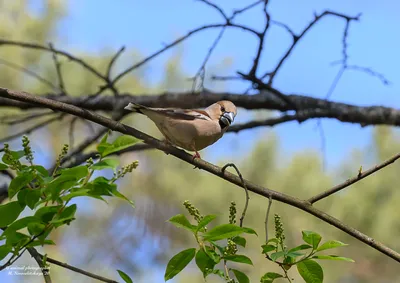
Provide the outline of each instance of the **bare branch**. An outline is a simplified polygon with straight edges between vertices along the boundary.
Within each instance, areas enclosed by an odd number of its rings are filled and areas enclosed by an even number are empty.
[[[62,95],[67,95],[67,93],[64,82],[61,70],[61,65],[57,57],[57,55],[55,51],[54,53],[54,48],[52,43],[49,43],[49,46],[52,52],[52,55],[53,61],[55,65],[58,81],[60,90]]]
[[[32,248],[27,248],[27,249],[31,256],[32,256],[39,266],[44,278],[45,282],[47,283],[51,283],[52,281],[49,273],[49,269],[43,263],[43,256],[39,254],[35,248],[31,247]]]
[[[70,270],[75,272],[86,276],[92,278],[96,279],[103,282],[112,283],[118,283],[117,281],[106,278],[98,275],[73,266],[59,261],[49,257],[47,257],[45,261],[59,266]],[[43,255],[37,253],[37,255],[41,260],[43,259]]]
[[[222,24],[213,24],[205,25],[201,27],[194,29],[190,31],[185,35],[177,39],[171,43],[166,45],[162,48],[152,54],[139,62],[128,68],[124,71],[119,74],[113,81],[114,84],[127,74],[132,71],[140,67],[146,63],[153,59],[167,50],[177,45],[190,37],[198,32],[206,30],[215,28],[230,27],[238,28],[247,31],[256,35],[259,33],[250,28],[245,26],[231,23],[224,23]]]
[[[234,163],[228,163],[221,168],[222,173],[223,172],[225,171],[227,167],[233,167],[237,173],[242,182],[242,186],[245,190],[245,194],[246,196],[245,201],[245,205],[242,212],[240,219],[240,227],[243,227],[243,222],[248,208],[249,200],[250,199],[247,187],[242,176],[242,175],[237,167]]]
[[[51,112],[42,112],[30,114],[24,114],[10,115],[6,115],[2,117],[0,117],[0,122],[9,125],[13,125],[22,123],[27,121],[31,121],[42,117],[50,115],[54,115],[54,111],[49,111]]]
[[[270,195],[269,199],[268,206],[266,213],[265,222],[265,235],[266,243],[269,239],[268,230],[268,222],[270,211],[272,204],[272,199]]]
[[[298,35],[294,35],[296,34],[292,33],[293,41],[291,45],[286,52],[281,58],[276,66],[273,70],[266,73],[261,77],[261,80],[268,76],[268,80],[267,84],[271,86],[275,77],[283,64],[292,52],[297,44],[312,27],[320,20],[325,16],[331,15],[332,16],[338,17],[346,20],[346,28],[350,21],[358,21],[360,16],[360,15],[353,17],[338,13],[330,11],[325,11],[319,15],[315,15],[315,16],[314,20]]]
[[[106,75],[109,80],[111,80],[111,74],[112,68],[114,64],[118,58],[123,52],[125,50],[125,46],[122,46],[112,58],[108,66],[107,71],[107,75]]]
[[[284,101],[277,99],[278,90],[271,88],[268,90],[264,90],[257,94],[253,95],[244,95],[226,92],[218,93],[205,90],[199,95],[193,95],[192,91],[181,93],[165,93],[161,95],[137,95],[123,94],[117,99],[112,96],[103,96],[88,100],[88,96],[71,97],[67,96],[52,95],[42,96],[48,98],[94,111],[113,111],[117,104],[126,105],[130,102],[142,104],[151,107],[167,107],[190,108],[197,108],[206,107],[220,100],[230,100],[238,107],[244,108],[250,110],[258,109],[271,110],[275,110],[283,112],[295,110],[293,106],[289,105]],[[302,111],[310,110],[322,113],[317,118],[329,118],[348,123],[356,123],[362,126],[373,125],[385,125],[400,126],[400,110],[394,108],[378,106],[359,106],[331,101],[302,95],[290,94],[292,95],[283,94],[287,97]],[[44,108],[43,105],[38,105],[5,99],[0,97],[0,107],[13,107],[21,109],[25,109]],[[123,112],[122,106],[119,110]]]
[[[22,72],[36,79],[42,83],[46,85],[55,91],[59,91],[59,88],[50,81],[36,73],[24,67],[14,63],[8,61],[3,59],[0,59],[0,64],[4,65],[11,68]]]
[[[236,17],[236,15],[238,15],[258,5],[259,4],[264,2],[266,0],[260,0],[258,1],[257,1],[241,9],[234,10],[231,17],[232,18]]]
[[[218,11],[219,14],[228,22],[229,22],[229,20],[227,16],[224,12],[222,8],[211,2],[207,0],[197,0],[201,2],[202,2]]]
[[[131,135],[158,149],[168,153],[173,156],[179,159],[195,166],[232,183],[243,188],[243,183],[241,178],[226,171],[222,171],[220,167],[216,166],[198,158],[194,159],[191,154],[160,141],[148,135],[133,128],[102,116],[75,106],[56,101],[39,96],[35,96],[22,92],[8,90],[0,87],[0,96],[4,98],[22,101],[27,103],[40,104],[45,107],[58,111],[60,111],[92,121],[110,129],[124,134]],[[312,206],[310,202],[305,200],[301,200],[283,193],[276,191],[251,183],[247,180],[243,180],[248,190],[265,197],[274,199],[300,209],[332,225],[362,242],[377,250],[400,263],[400,254],[374,239],[347,225],[335,218]]]
[[[16,41],[3,39],[0,39],[0,46],[3,45],[9,45],[16,46],[24,48],[36,49],[39,50],[46,51],[64,56],[70,60],[75,62],[79,64],[89,71],[90,72],[99,78],[107,82],[107,79],[99,72],[93,67],[87,63],[83,60],[76,57],[66,52],[57,49],[53,49],[39,44],[23,42]]]
[[[197,89],[198,90],[202,91],[204,88],[205,72],[205,67],[212,53],[218,44],[224,33],[226,27],[223,27],[218,35],[209,49],[207,54],[202,64],[197,72],[193,78],[192,92],[193,91],[194,93]],[[200,79],[199,88],[196,87],[197,80],[198,78]]]
[[[29,134],[50,124],[58,120],[61,120],[65,114],[61,114],[56,116],[39,123],[31,127],[18,132],[18,133],[8,136],[4,138],[0,139],[0,143],[3,143],[12,140],[21,136],[25,134]]]
[[[387,166],[393,163],[400,158],[400,152],[382,163],[375,166],[375,167],[371,168],[366,171],[362,172],[359,172],[358,175],[350,179],[346,180],[346,181],[327,190],[315,196],[314,196],[307,200],[312,204],[329,196],[344,189],[374,173],[375,173]]]

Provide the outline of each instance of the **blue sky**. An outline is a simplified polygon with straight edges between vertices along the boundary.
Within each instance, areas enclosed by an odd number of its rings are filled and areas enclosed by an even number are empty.
[[[85,50],[91,52],[101,52],[105,50],[116,50],[124,45],[130,50],[139,50],[143,56],[149,55],[177,37],[196,27],[209,23],[219,23],[223,21],[217,12],[198,1],[159,0],[137,1],[121,0],[117,2],[93,0],[69,1],[69,14],[59,27],[60,40],[64,48]],[[378,79],[356,71],[349,71],[345,73],[332,96],[332,100],[360,105],[383,105],[395,107],[399,104],[399,80],[397,69],[400,63],[398,52],[400,45],[397,28],[400,24],[400,20],[396,15],[400,5],[394,1],[376,2],[372,1],[284,1],[271,0],[269,8],[273,19],[287,24],[298,33],[313,17],[314,11],[320,12],[328,9],[354,16],[361,12],[361,21],[352,24],[349,32],[348,43],[349,63],[371,68],[384,74],[392,84],[387,87]],[[304,94],[324,98],[340,66],[331,66],[331,62],[341,59],[341,42],[344,20],[332,17],[326,17],[299,43],[292,55],[285,63],[275,81],[275,87],[286,93]],[[343,124],[333,120],[323,119],[322,123],[326,141],[326,163],[330,169],[334,167],[355,148],[363,148],[368,144],[372,127],[361,128],[357,125]],[[233,59],[232,67],[221,75],[234,75],[236,70],[249,71],[257,43],[253,35],[232,29],[227,31],[210,59],[209,66],[217,65],[225,56]],[[295,121],[275,128],[280,137],[280,145],[286,154],[305,149],[321,150],[321,137],[315,121],[310,121],[299,125]],[[195,74],[214,39],[218,33],[218,29],[199,33],[184,43],[183,68],[187,74]],[[260,70],[264,71],[274,66],[290,43],[291,37],[280,27],[272,27],[267,37],[264,55],[261,60]],[[225,146],[222,155],[231,155],[239,149],[249,148],[254,137],[262,135],[269,130],[263,129],[225,137],[225,141],[232,144],[231,150]],[[147,73],[149,81],[157,82],[162,76],[163,66],[168,59],[178,51],[174,49],[160,56],[150,64],[151,73]],[[262,14],[258,7],[237,18],[238,22],[261,29],[264,23]],[[245,6],[253,1],[231,1],[217,1],[229,15],[233,8]],[[230,91],[240,93],[248,86],[240,82],[232,82],[225,86]],[[248,119],[246,114],[241,120]]]

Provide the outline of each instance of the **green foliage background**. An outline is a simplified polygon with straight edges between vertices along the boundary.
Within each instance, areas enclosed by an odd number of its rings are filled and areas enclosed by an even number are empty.
[[[51,257],[112,278],[117,278],[116,269],[124,270],[137,282],[161,282],[166,262],[177,252],[193,244],[194,239],[164,221],[176,214],[184,212],[181,203],[188,198],[203,214],[215,214],[228,220],[228,209],[230,201],[235,201],[240,209],[244,203],[244,191],[203,171],[195,170],[190,166],[157,150],[126,154],[120,157],[123,166],[138,158],[140,166],[133,174],[122,181],[120,190],[130,198],[135,200],[136,208],[133,212],[130,206],[122,201],[113,201],[108,205],[89,200],[76,203],[83,208],[77,218],[68,229],[62,228],[53,235],[55,242],[62,243],[57,246],[46,247],[46,251]],[[222,165],[227,162],[235,162],[245,178],[266,187],[302,198],[313,195],[356,174],[360,165],[366,168],[389,157],[400,150],[397,133],[388,127],[378,127],[374,131],[368,148],[355,151],[344,159],[342,165],[332,173],[323,171],[321,155],[317,151],[298,152],[288,157],[279,146],[279,137],[275,135],[273,130],[264,129],[265,134],[259,139],[256,145],[240,156],[227,156],[215,163]],[[341,192],[320,202],[316,206],[396,250],[400,250],[399,234],[400,230],[398,203],[400,192],[398,185],[398,175],[400,164],[395,164]],[[274,201],[271,212],[280,214],[285,225],[286,236],[290,245],[298,245],[301,241],[301,230],[317,231],[326,239],[336,239],[349,244],[340,254],[354,259],[357,263],[327,262],[324,267],[326,282],[400,282],[397,263],[336,229],[299,210]],[[37,16],[29,10],[27,1],[2,1],[0,37],[46,44],[51,41],[59,48],[57,43],[62,35],[56,34],[56,25],[67,12],[64,0],[46,0],[44,12]],[[165,76],[160,85],[148,85],[145,78],[149,71],[144,68],[131,74],[118,83],[119,90],[140,94],[168,90],[180,90],[192,87],[180,66],[182,50],[178,50],[165,67]],[[253,261],[254,267],[248,266],[246,272],[250,275],[252,282],[257,282],[266,271],[279,271],[260,254],[260,246],[264,240],[264,218],[268,201],[252,194],[244,225],[258,231],[259,239],[248,242],[247,254]],[[69,141],[68,126],[71,121],[71,116],[31,135],[36,157],[46,162],[54,159],[64,143]],[[56,84],[57,78],[50,54],[11,46],[1,46],[0,58],[39,72],[49,80]],[[101,81],[74,63],[60,59],[67,90],[72,95],[95,93]],[[21,72],[0,63],[0,86],[37,93],[48,93],[54,91]],[[104,72],[113,53],[106,51],[101,54],[85,54],[76,49],[67,51],[83,58]],[[52,265],[51,274],[54,282],[92,282],[92,280]],[[160,137],[153,124],[142,117],[128,117],[123,121]],[[174,282],[203,282],[201,273],[193,266],[177,276]],[[75,145],[82,141],[90,128],[86,123],[78,122],[75,128]],[[20,127],[8,127],[0,125],[1,137],[19,131]],[[140,57],[139,51],[124,54],[126,64],[132,63]],[[32,278],[12,278],[19,281],[32,282]],[[27,255],[21,259],[26,263],[34,262]],[[207,282],[220,282],[217,277],[209,277]],[[214,67],[221,69],[229,67],[229,59],[227,64]],[[12,114],[15,110],[6,110],[1,115]],[[116,72],[124,67],[119,65]],[[211,158],[206,152],[205,159]],[[33,278],[39,282],[42,278]]]

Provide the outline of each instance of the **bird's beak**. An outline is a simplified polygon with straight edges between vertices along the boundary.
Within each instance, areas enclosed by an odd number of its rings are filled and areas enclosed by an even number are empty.
[[[223,113],[223,114],[220,119],[222,123],[226,125],[227,126],[231,125],[231,124],[234,120],[234,114],[231,112],[227,112]]]

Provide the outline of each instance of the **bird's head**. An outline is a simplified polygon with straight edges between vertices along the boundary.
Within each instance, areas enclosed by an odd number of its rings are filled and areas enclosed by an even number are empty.
[[[237,111],[236,107],[232,102],[225,100],[223,101],[219,101],[213,104],[206,109],[206,110],[210,116],[213,120],[218,120],[220,125],[223,130],[232,124],[237,113]]]

